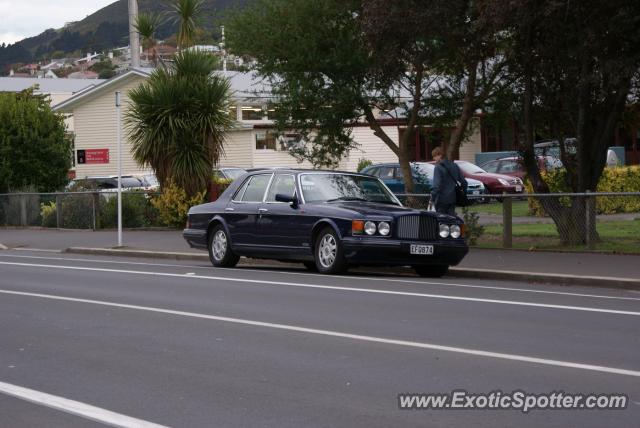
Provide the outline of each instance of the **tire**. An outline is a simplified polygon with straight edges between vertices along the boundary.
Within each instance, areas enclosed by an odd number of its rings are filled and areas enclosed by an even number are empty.
[[[422,277],[435,278],[439,278],[443,276],[448,272],[449,266],[447,265],[435,265],[433,266],[414,266],[414,269],[417,274]]]
[[[240,257],[232,252],[229,237],[226,231],[222,225],[218,224],[211,231],[209,235],[209,240],[208,244],[209,256],[211,262],[214,267],[234,267],[239,262]]]
[[[315,262],[313,261],[306,261],[302,262],[305,268],[311,272],[317,272],[318,270]]]
[[[315,264],[318,272],[326,274],[337,274],[345,272],[348,266],[339,238],[335,231],[330,227],[326,227],[320,231],[315,242],[314,251]]]

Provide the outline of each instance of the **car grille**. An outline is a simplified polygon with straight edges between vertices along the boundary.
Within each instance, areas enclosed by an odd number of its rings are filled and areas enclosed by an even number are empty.
[[[430,216],[408,215],[406,216],[399,217],[397,225],[397,230],[398,238],[403,239],[436,240],[438,235],[438,222],[436,218]]]
[[[515,185],[521,185],[522,183],[522,182],[519,178],[516,178],[509,180],[510,184]]]

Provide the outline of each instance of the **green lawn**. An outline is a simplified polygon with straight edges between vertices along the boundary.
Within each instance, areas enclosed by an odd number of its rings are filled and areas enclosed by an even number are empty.
[[[597,228],[601,241],[595,245],[595,250],[602,251],[633,253],[640,253],[640,218],[632,221],[622,221],[602,222],[598,223]],[[521,249],[547,249],[571,251],[580,250],[586,250],[585,246],[566,247],[561,244],[554,224],[525,224],[521,225],[513,225],[513,247]],[[485,226],[485,233],[478,241],[478,247],[491,248],[502,248],[502,225]]]
[[[472,212],[476,212],[480,214],[489,214],[502,215],[503,209],[503,204],[499,202],[492,202],[485,204],[475,204],[468,209]],[[528,216],[528,202],[519,200],[512,200],[512,206],[513,216],[516,217]]]

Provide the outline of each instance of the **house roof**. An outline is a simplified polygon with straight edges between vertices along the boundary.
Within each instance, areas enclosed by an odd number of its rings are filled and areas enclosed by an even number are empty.
[[[76,94],[70,98],[54,106],[52,110],[67,113],[71,113],[74,107],[100,93],[109,89],[117,86],[135,76],[146,78],[149,77],[153,69],[147,68],[134,68],[122,74],[105,81],[100,84],[80,93]]]
[[[0,77],[0,92],[19,92],[34,86],[35,85],[39,86],[37,93],[77,93],[95,86],[105,81],[100,79],[57,79],[25,77]]]

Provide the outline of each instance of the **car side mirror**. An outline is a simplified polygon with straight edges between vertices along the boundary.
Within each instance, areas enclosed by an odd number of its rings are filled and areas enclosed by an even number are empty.
[[[295,209],[298,205],[298,200],[296,196],[295,195],[277,194],[276,193],[275,198],[276,202],[280,202],[289,203]]]

